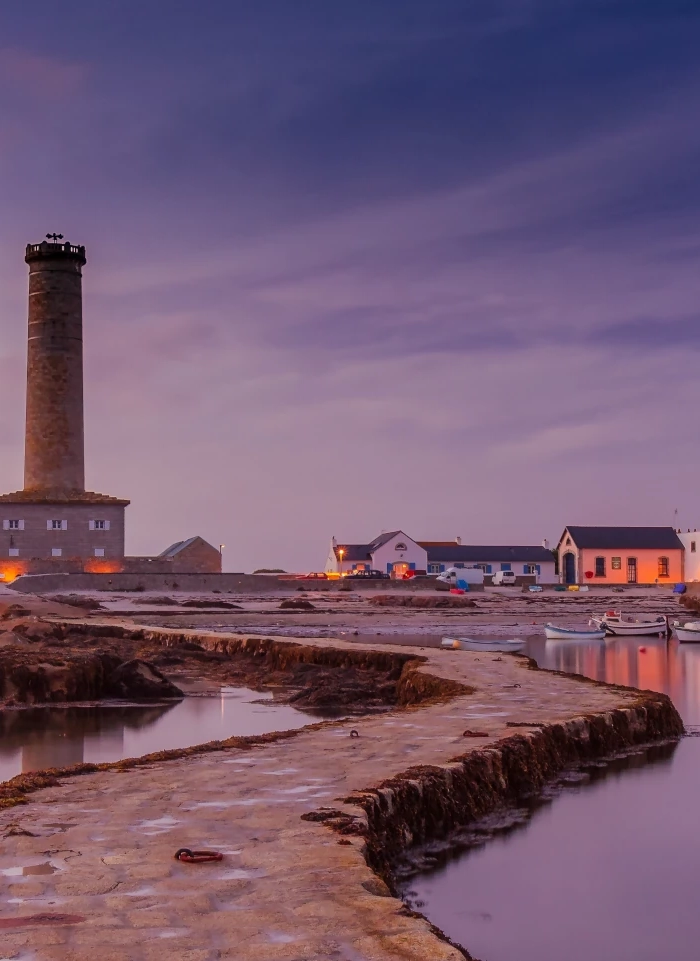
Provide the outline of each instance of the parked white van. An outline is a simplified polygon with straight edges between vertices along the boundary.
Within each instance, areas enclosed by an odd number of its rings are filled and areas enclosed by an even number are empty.
[[[479,585],[483,585],[484,581],[484,572],[479,568],[456,568],[452,567],[437,576],[436,581],[442,583],[447,584],[451,587],[455,587],[468,590],[470,584]]]
[[[512,571],[507,571],[501,570],[494,573],[492,580],[493,586],[512,586],[516,584],[516,574]]]

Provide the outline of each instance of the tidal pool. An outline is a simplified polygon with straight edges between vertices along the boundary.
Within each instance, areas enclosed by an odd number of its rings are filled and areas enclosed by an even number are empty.
[[[63,707],[48,706],[0,710],[0,782],[20,773],[86,762],[109,762],[162,750],[186,747],[232,736],[255,735],[300,727],[317,719],[290,706],[274,702],[271,695],[242,688],[222,687],[216,694],[186,697],[180,701],[150,705],[114,702],[85,706],[74,704]]]
[[[700,795],[700,738],[686,737],[676,746],[659,747],[587,772],[584,780],[556,795],[550,803],[535,804],[526,820],[461,853],[445,857],[434,869],[409,880],[405,897],[453,939],[482,961],[661,961],[696,961],[700,939],[700,915],[695,884],[700,860],[700,837],[697,826]],[[669,693],[691,732],[700,730],[700,646],[653,638],[615,639],[598,643],[554,642],[529,637],[526,651],[541,665],[610,682]]]

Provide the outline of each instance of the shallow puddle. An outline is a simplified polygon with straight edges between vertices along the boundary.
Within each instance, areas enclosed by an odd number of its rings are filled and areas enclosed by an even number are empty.
[[[697,799],[700,794],[700,738],[685,738],[677,746],[657,747],[631,757],[587,769],[585,779],[567,778],[567,786],[548,803],[535,804],[529,816],[500,831],[472,837],[469,851],[437,858],[435,867],[406,883],[407,899],[451,937],[484,961],[655,961],[667,957],[679,961],[696,961],[700,931],[695,882],[700,854],[700,840],[697,830]],[[526,652],[544,666],[620,684],[669,693],[688,727],[700,725],[700,646],[653,638],[615,639],[592,644],[551,642],[535,637],[528,639]]]
[[[243,688],[224,687],[215,695],[187,697],[181,701],[151,705],[111,702],[96,706],[38,707],[0,711],[0,782],[20,773],[87,762],[110,762],[164,750],[180,748],[236,736],[254,735],[297,728],[318,719],[289,706],[274,702],[272,696]]]

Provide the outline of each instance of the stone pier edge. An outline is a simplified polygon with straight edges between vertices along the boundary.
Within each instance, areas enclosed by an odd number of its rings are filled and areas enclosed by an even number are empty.
[[[343,798],[341,808],[324,808],[302,815],[302,819],[322,822],[339,835],[364,838],[360,850],[370,868],[387,884],[387,894],[396,892],[393,868],[400,856],[411,847],[447,837],[454,830],[478,821],[497,811],[515,807],[538,794],[557,777],[583,763],[622,755],[649,745],[677,740],[684,735],[683,723],[670,698],[664,694],[610,685],[580,675],[565,675],[581,682],[639,694],[628,707],[578,716],[561,723],[541,724],[536,720],[518,725],[513,734],[488,746],[457,755],[446,764],[411,767],[400,774]],[[419,710],[419,705],[473,692],[463,684],[426,672],[422,666],[426,659],[417,654],[333,647],[333,639],[315,639],[314,647],[304,643],[304,639],[282,639],[123,625],[51,620],[71,630],[105,636],[160,641],[167,647],[187,640],[232,655],[243,652],[269,660],[279,667],[302,661],[338,666],[361,663],[386,664],[388,659],[402,664],[400,709]],[[108,763],[86,763],[18,776],[0,786],[0,809],[28,803],[27,794],[55,785],[63,778],[109,770],[120,771],[204,753],[234,749],[250,749],[337,723],[355,724],[361,717],[321,721],[295,730],[227,739]],[[473,957],[421,914],[405,907],[406,913],[427,922],[434,935],[461,952],[468,961]],[[561,675],[536,666],[535,662],[523,657],[523,668]]]

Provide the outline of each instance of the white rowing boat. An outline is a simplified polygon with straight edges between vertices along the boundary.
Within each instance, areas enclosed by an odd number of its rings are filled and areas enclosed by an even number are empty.
[[[590,623],[599,629],[603,629],[608,636],[642,636],[664,634],[668,633],[668,621],[664,615],[658,615],[645,618],[637,618],[630,616],[624,616],[618,611],[608,611],[604,615],[591,617]]]
[[[518,639],[476,638],[462,638],[442,637],[441,646],[446,649],[492,652],[519,652],[525,645],[525,641]]]
[[[544,628],[547,640],[580,640],[599,641],[605,638],[605,629],[577,629],[565,628],[549,623]]]
[[[700,621],[692,621],[682,624],[678,621],[673,621],[673,627],[677,637],[680,642],[691,642],[700,643]]]

